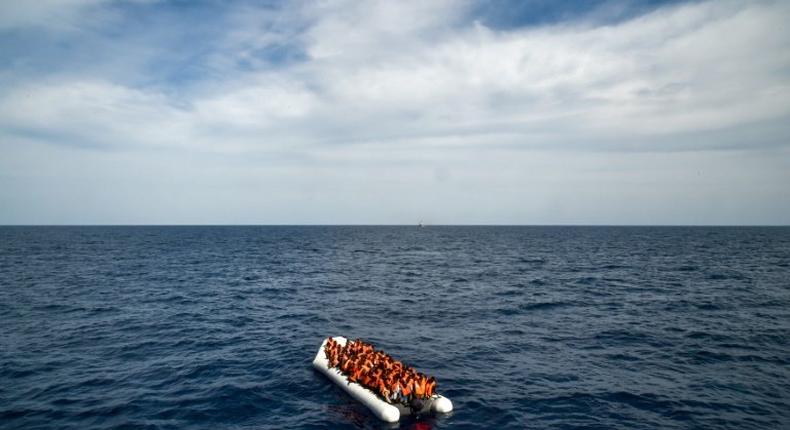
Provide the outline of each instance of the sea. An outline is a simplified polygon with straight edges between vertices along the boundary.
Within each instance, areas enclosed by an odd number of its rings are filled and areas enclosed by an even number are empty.
[[[150,226],[24,227],[0,227],[0,429],[481,429],[790,429],[790,227],[371,226]],[[449,415],[408,417],[391,426],[377,420],[368,410],[310,366],[324,337],[361,338],[438,380],[438,391],[453,401],[454,411]]]

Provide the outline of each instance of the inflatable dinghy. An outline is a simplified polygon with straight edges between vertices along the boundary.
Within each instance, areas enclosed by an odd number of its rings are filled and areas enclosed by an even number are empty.
[[[328,342],[333,342],[344,348],[348,342],[346,338],[340,336],[324,339],[313,362],[314,367],[343,389],[352,397],[371,410],[376,417],[387,422],[398,422],[401,415],[418,414],[430,412],[443,413],[450,413],[453,408],[452,402],[447,398],[434,393],[417,401],[407,402],[387,401],[380,395],[357,382],[353,382],[337,367],[332,367],[326,352],[326,346]]]

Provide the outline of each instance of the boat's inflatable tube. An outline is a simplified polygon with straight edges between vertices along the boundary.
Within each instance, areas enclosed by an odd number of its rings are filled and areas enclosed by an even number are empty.
[[[349,381],[338,369],[329,367],[324,348],[328,339],[324,339],[312,365],[324,374],[331,380],[346,391],[350,395],[368,408],[380,419],[387,422],[397,422],[402,414],[431,411],[441,413],[450,413],[453,408],[452,403],[448,398],[436,394],[426,401],[421,409],[416,411],[401,405],[387,403],[370,390],[357,383]],[[336,342],[344,346],[347,341],[345,337],[332,337]]]

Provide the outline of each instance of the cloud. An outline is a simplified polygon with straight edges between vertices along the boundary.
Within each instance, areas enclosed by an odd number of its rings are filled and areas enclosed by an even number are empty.
[[[5,114],[0,118],[8,129],[37,130],[48,136],[66,135],[90,141],[139,143],[198,141],[206,128],[227,131],[217,149],[237,141],[255,149],[250,133],[261,135],[259,146],[277,139],[310,144],[451,137],[484,145],[502,135],[520,136],[524,145],[602,138],[628,141],[631,146],[652,136],[731,128],[736,125],[787,117],[789,102],[790,32],[783,23],[789,12],[785,3],[695,3],[663,9],[614,25],[562,24],[498,31],[474,21],[464,25],[464,10],[452,2],[336,2],[291,10],[247,9],[205,62],[210,75],[176,100],[169,100],[164,90],[128,87],[109,76],[96,76],[93,83],[84,82],[85,76],[27,90],[11,92],[4,97]],[[297,51],[301,59],[271,64],[271,47]],[[128,124],[137,130],[156,129],[160,132],[131,137],[125,127],[116,127],[121,136],[98,124]],[[303,28],[299,34],[289,34],[288,28]],[[167,139],[162,129],[175,133]],[[260,20],[241,19],[251,14]]]
[[[313,177],[341,166],[355,171],[329,187],[341,194],[359,187],[347,185],[381,173],[384,189],[406,174],[436,184],[479,183],[496,188],[538,180],[542,177],[517,173],[523,164],[549,176],[552,169],[530,164],[529,157],[546,156],[544,166],[584,159],[567,178],[591,177],[588,154],[605,154],[612,159],[627,159],[632,153],[692,155],[697,160],[710,151],[787,151],[790,137],[790,29],[784,24],[790,15],[790,4],[777,1],[740,2],[716,1],[683,3],[649,9],[606,6],[570,20],[529,18],[530,25],[498,25],[477,14],[479,3],[442,1],[289,2],[264,5],[239,3],[225,7],[209,4],[190,7],[189,14],[168,2],[95,1],[4,5],[0,29],[13,37],[9,64],[0,67],[0,138],[9,157],[18,145],[44,144],[53,147],[120,153],[190,153],[229,163],[218,175],[251,183],[278,179],[239,168],[254,163],[288,170],[280,175],[298,191],[307,189],[299,176]],[[475,167],[471,160],[487,160]]]
[[[453,129],[484,132],[493,127],[500,132],[523,133],[546,125],[571,138],[603,133],[634,136],[719,128],[787,115],[787,71],[790,34],[781,26],[788,9],[780,5],[745,7],[720,2],[696,4],[664,10],[614,26],[595,27],[553,26],[501,32],[477,24],[437,36],[432,33],[424,43],[378,42],[366,50],[358,44],[350,45],[330,32],[313,37],[334,44],[332,49],[320,44],[319,52],[337,52],[336,57],[315,66],[314,75],[330,100],[349,108],[349,113],[368,112],[375,116],[373,124],[423,126],[429,135]],[[770,47],[773,56],[754,50],[754,46]],[[352,38],[379,41],[375,30],[370,38]],[[355,27],[355,20],[336,27]]]
[[[7,132],[16,133],[35,139],[40,137],[53,143],[100,148],[104,147],[184,145],[182,138],[187,136],[192,125],[186,113],[169,105],[167,97],[161,94],[137,90],[103,81],[80,81],[71,80],[64,82],[38,83],[17,88],[6,94],[0,102],[0,116]]]

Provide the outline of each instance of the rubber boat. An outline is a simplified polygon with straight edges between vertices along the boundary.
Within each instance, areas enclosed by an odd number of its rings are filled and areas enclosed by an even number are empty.
[[[421,407],[416,409],[412,406],[406,406],[400,403],[391,403],[384,400],[372,391],[356,382],[352,382],[337,368],[330,367],[325,351],[325,347],[330,338],[326,338],[322,343],[313,361],[314,368],[318,370],[343,389],[352,397],[364,405],[380,420],[393,423],[399,421],[402,415],[421,414],[430,412],[439,413],[450,413],[453,408],[452,402],[447,398],[436,393],[421,403]],[[338,336],[331,339],[343,346],[349,341],[345,338]]]

